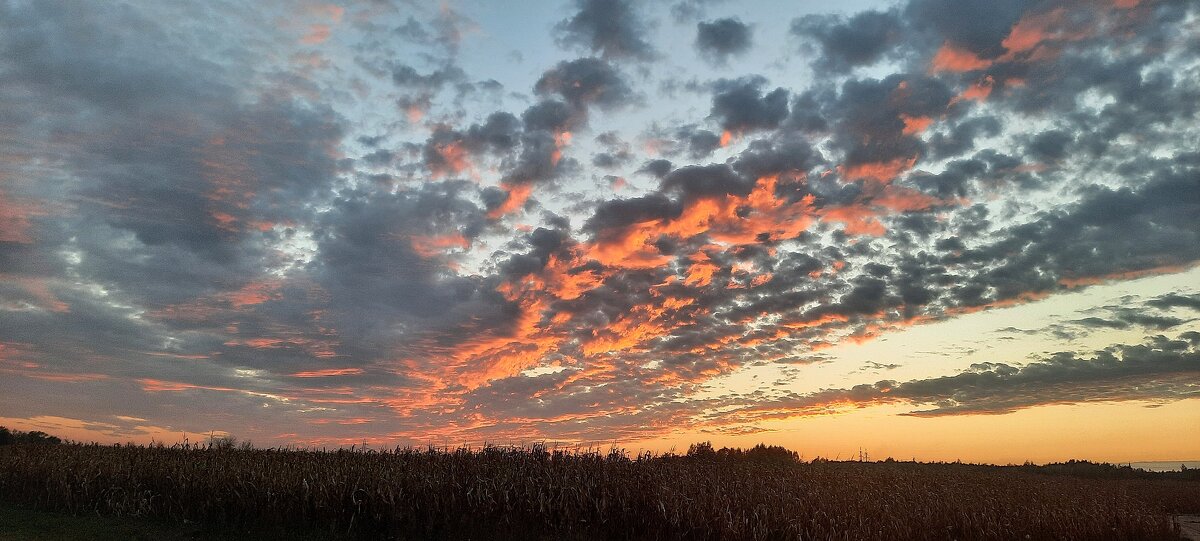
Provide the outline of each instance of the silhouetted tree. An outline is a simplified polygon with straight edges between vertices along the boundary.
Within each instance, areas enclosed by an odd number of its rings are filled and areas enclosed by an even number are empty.
[[[689,446],[687,454],[688,457],[697,458],[715,458],[717,454],[709,440],[704,442],[696,443]]]
[[[770,446],[760,443],[754,447],[746,451],[745,455],[747,459],[770,462],[776,461],[781,462],[798,462],[799,458],[798,454],[781,446],[770,445]]]
[[[5,427],[0,427],[0,445],[23,444],[58,444],[63,443],[61,439],[41,431],[24,432],[16,430],[11,430]]]
[[[41,431],[33,431],[24,434],[24,443],[37,444],[58,444],[63,443],[61,439],[55,436],[53,436]]]

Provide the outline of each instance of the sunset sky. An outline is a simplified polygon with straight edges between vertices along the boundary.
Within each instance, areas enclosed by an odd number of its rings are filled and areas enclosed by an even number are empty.
[[[719,445],[779,444],[811,457],[856,457],[1009,462],[1085,459],[1123,461],[1200,459],[1200,105],[1200,3],[1190,0],[917,0],[890,2],[663,0],[260,2],[0,0],[0,425],[98,442],[202,440],[215,432],[274,446],[522,444],[545,441],[663,451],[707,439]]]

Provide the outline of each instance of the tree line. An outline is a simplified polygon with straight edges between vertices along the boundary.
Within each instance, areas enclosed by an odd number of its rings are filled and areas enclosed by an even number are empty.
[[[25,444],[61,444],[62,440],[59,437],[53,436],[41,431],[33,431],[27,432],[10,429],[6,427],[0,426],[0,445]]]

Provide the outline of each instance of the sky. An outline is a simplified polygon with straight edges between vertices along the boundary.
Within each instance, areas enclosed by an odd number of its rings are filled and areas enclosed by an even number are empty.
[[[784,445],[804,455],[997,462],[1086,459],[1120,461],[1200,459],[1200,389],[1200,6],[1185,0],[914,0],[886,2],[663,0],[252,2],[0,0],[0,424],[89,442],[199,441],[226,433],[262,446],[520,445],[538,442],[665,451],[708,439],[718,446]]]

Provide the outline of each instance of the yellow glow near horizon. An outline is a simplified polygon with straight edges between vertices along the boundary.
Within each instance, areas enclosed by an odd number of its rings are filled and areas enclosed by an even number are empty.
[[[877,458],[994,462],[1054,461],[1075,458],[1115,462],[1200,459],[1200,437],[1184,435],[1200,433],[1200,398],[1162,405],[1131,402],[1039,406],[1001,415],[961,415],[930,418],[903,416],[918,407],[903,405],[863,408],[835,414],[759,423],[758,428],[770,431],[743,435],[694,432],[637,442],[636,446],[657,451],[683,450],[694,441],[710,440],[717,446],[751,446],[760,442],[786,446],[811,457],[848,458],[862,447]],[[847,342],[819,352],[824,361],[795,368],[792,376],[779,365],[752,366],[711,382],[702,396],[712,397],[764,388],[779,380],[787,384],[779,390],[801,394],[887,379],[900,382],[955,374],[977,362],[997,362],[1020,365],[1058,351],[1076,351],[1086,355],[1114,344],[1141,344],[1148,332],[1135,326],[1125,329],[1103,329],[1067,340],[1046,334],[998,333],[1009,326],[1032,331],[1083,317],[1098,307],[1124,305],[1126,296],[1135,295],[1145,300],[1168,292],[1194,293],[1200,290],[1200,266],[1178,273],[1105,284],[1059,294],[1037,302],[958,316],[944,321],[908,327],[863,343]],[[1196,319],[1162,333],[1169,336],[1200,328]],[[868,362],[900,365],[892,370],[864,369]]]
[[[810,459],[819,456],[832,459],[854,459],[861,447],[874,461],[890,457],[900,460],[977,462],[1003,464],[1030,461],[1041,463],[1079,459],[1108,462],[1183,461],[1200,459],[1200,399],[1190,399],[1153,407],[1143,402],[1101,403],[1043,406],[1000,415],[963,415],[928,418],[901,416],[912,408],[905,406],[886,406],[858,409],[839,414],[804,417],[762,424],[768,432],[734,436],[697,432],[676,434],[668,438],[639,442],[629,449],[684,452],[692,442],[711,440],[715,446],[750,447],[760,442],[787,447]]]

